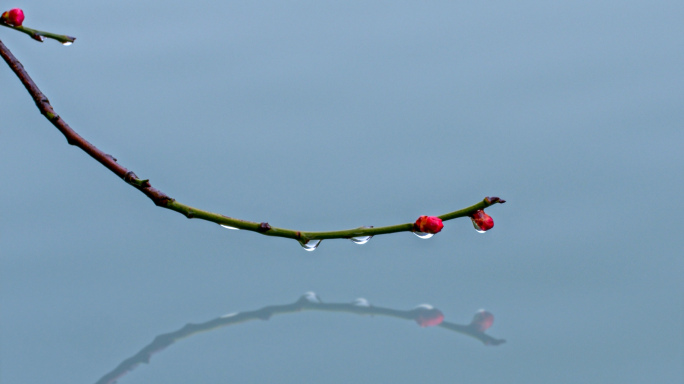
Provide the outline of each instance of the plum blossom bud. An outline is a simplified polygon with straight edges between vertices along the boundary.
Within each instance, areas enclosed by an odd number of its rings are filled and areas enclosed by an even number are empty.
[[[492,326],[494,319],[493,314],[482,309],[477,312],[474,316],[469,326],[479,332],[483,332]]]
[[[441,231],[444,226],[441,219],[437,217],[433,216],[420,216],[414,224],[413,229],[414,231],[419,232],[431,234],[435,234]]]
[[[15,8],[4,12],[1,16],[2,20],[6,23],[15,26],[21,26],[24,20],[24,14],[23,9]]]
[[[427,327],[436,326],[442,323],[444,319],[443,313],[439,310],[428,305],[421,305],[414,310],[418,312],[415,318],[416,323],[422,327]]]
[[[492,218],[482,210],[478,210],[470,216],[474,227],[478,232],[484,232],[494,227],[494,222]]]

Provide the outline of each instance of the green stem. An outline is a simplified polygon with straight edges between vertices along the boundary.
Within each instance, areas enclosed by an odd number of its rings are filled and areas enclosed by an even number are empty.
[[[173,200],[168,203],[167,208],[183,214],[189,218],[196,218],[244,230],[258,232],[270,236],[289,238],[304,242],[315,239],[317,240],[330,239],[348,239],[353,237],[366,236],[372,236],[400,232],[413,232],[413,222],[381,227],[362,227],[344,230],[328,231],[298,231],[289,229],[274,227],[268,225],[269,230],[264,228],[267,223],[260,223],[242,220],[229,217],[211,212],[198,209]],[[494,204],[504,202],[499,199],[487,197],[478,203],[466,208],[439,216],[438,217],[444,221],[455,219],[461,217],[469,216],[477,210],[481,210]]]
[[[70,36],[57,34],[25,27],[23,26],[15,26],[8,24],[1,20],[0,21],[0,25],[2,26],[22,32],[28,35],[35,40],[42,42],[46,38],[54,39],[65,45],[69,45],[73,43],[76,38]]]

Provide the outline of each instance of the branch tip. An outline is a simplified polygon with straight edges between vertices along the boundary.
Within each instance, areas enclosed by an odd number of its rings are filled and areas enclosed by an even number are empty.
[[[485,199],[484,199],[487,204],[492,205],[498,203],[502,204],[506,202],[506,200],[504,200],[498,197],[485,197]]]

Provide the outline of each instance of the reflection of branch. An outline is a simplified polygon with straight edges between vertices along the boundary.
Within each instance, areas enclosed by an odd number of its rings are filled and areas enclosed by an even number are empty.
[[[141,179],[133,172],[120,165],[114,157],[100,150],[75,132],[54,110],[47,98],[32,80],[21,64],[0,40],[0,54],[18,77],[33,99],[40,111],[66,138],[68,143],[78,147],[115,174],[147,196],[158,206],[178,212],[189,218],[196,218],[216,223],[231,228],[252,231],[266,235],[294,239],[298,241],[309,250],[313,250],[322,239],[344,238],[354,240],[359,243],[364,243],[372,236],[391,233],[414,231],[413,223],[409,223],[380,227],[362,227],[353,229],[334,231],[308,232],[274,227],[265,222],[254,222],[237,219],[185,205],[173,199],[161,191],[151,186],[149,180]],[[468,216],[491,205],[506,202],[496,197],[487,198],[469,207],[439,216],[442,221]]]
[[[481,311],[477,313],[471,324],[467,325],[461,325],[442,321],[443,317],[442,312],[427,305],[422,305],[410,310],[398,310],[370,305],[366,299],[357,299],[352,303],[323,303],[314,292],[308,292],[293,304],[267,306],[258,310],[232,313],[198,324],[188,324],[176,331],[159,335],[155,339],[136,354],[120,363],[114,370],[108,373],[98,380],[96,384],[115,383],[117,379],[136,368],[140,363],[149,363],[152,355],[168,347],[179,340],[201,332],[205,332],[227,326],[254,320],[269,320],[272,316],[307,311],[343,312],[361,315],[386,316],[415,321],[422,326],[437,326],[473,337],[481,341],[486,345],[498,345],[504,343],[504,339],[496,339],[480,331],[482,323],[478,321],[480,314],[485,313],[490,316],[488,325],[484,326],[486,330],[491,324],[491,314]]]

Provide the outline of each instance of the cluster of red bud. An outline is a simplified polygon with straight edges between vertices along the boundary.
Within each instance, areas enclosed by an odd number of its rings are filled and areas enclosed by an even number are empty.
[[[420,216],[413,225],[413,231],[428,234],[435,234],[441,231],[444,226],[442,221],[439,217],[431,216]],[[473,225],[477,231],[484,232],[490,230],[495,225],[492,217],[487,214],[482,210],[478,210],[470,215]]]
[[[476,230],[483,232],[493,228],[494,224],[492,217],[487,214],[482,210],[478,210],[470,216],[473,224]]]
[[[22,25],[25,18],[23,10],[18,8],[16,8],[3,12],[0,18],[4,23],[17,27]]]
[[[414,224],[413,229],[416,232],[426,233],[431,234],[435,234],[441,231],[444,226],[441,219],[437,217],[433,216],[420,216]]]

